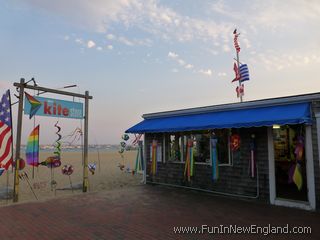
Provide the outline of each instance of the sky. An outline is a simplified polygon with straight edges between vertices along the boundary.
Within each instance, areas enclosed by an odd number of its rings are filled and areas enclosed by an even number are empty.
[[[53,1],[39,0],[0,0],[0,86],[1,92],[8,88],[12,89],[12,95],[17,91],[11,86],[22,78],[28,80],[34,77],[38,85],[53,88],[58,88],[75,83],[78,87],[68,90],[80,93],[88,90],[93,97],[89,110],[89,142],[95,144],[118,143],[124,131],[142,120],[142,114],[153,112],[237,102],[234,79],[233,65],[236,54],[233,44],[233,31],[236,27],[239,33],[240,55],[240,62],[248,64],[250,75],[250,81],[245,82],[245,92],[244,101],[316,92],[320,91],[319,76],[318,71],[320,63],[320,1],[314,0],[271,0],[267,1],[257,0],[243,1],[219,0],[215,1],[169,0],[57,0]],[[55,137],[54,118],[37,117],[35,123],[40,125],[42,143],[49,144],[54,142]],[[79,120],[59,119],[63,134],[67,135],[83,123]],[[34,123],[25,116],[23,123],[23,142],[32,130]],[[15,123],[17,108],[15,104],[13,110]],[[60,98],[60,96],[46,96]]]

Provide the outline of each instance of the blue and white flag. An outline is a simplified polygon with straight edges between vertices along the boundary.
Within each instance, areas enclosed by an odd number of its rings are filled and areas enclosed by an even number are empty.
[[[240,82],[242,82],[250,80],[249,77],[249,72],[247,64],[242,64],[241,66],[240,64],[239,70],[240,78]]]

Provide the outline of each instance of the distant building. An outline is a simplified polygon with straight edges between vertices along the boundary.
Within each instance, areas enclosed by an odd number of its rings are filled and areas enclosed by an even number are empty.
[[[320,171],[319,167],[320,135],[320,93],[293,96],[212,106],[147,114],[143,115],[144,120],[126,131],[128,133],[145,133],[144,152],[147,164],[146,177],[147,182],[187,188],[233,196],[252,198],[278,205],[303,208],[309,210],[320,209]],[[185,174],[185,162],[190,160],[190,148],[194,160],[193,175],[188,178]],[[151,174],[152,162],[152,143],[156,144],[156,157],[156,172]],[[213,139],[217,140],[216,147],[211,144]],[[219,173],[213,180],[214,171]],[[193,142],[188,148],[187,142]],[[241,141],[237,147],[237,140]],[[211,165],[217,163],[215,167]]]

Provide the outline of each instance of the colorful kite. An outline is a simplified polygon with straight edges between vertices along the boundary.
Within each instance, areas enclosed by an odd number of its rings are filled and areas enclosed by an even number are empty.
[[[33,129],[28,138],[27,146],[26,151],[26,160],[28,165],[37,166],[39,165],[39,133],[40,125],[39,125]]]
[[[152,160],[150,174],[154,176],[155,174],[156,176],[157,170],[157,141],[155,140],[153,140],[152,145],[152,152],[151,157],[152,155]]]
[[[187,152],[185,166],[184,175],[187,179],[189,183],[190,182],[193,175],[194,169],[194,165],[193,148],[193,140],[191,139],[189,139],[187,143]]]
[[[40,108],[41,106],[41,102],[36,99],[36,98],[25,92],[26,97],[31,106],[29,117],[30,120],[37,112]]]
[[[214,181],[218,180],[219,176],[218,158],[217,155],[217,144],[218,140],[216,136],[214,135],[213,135],[210,140],[211,149],[211,153],[212,169],[212,180]]]

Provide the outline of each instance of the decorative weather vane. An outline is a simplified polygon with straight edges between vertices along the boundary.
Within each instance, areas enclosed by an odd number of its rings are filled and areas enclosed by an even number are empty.
[[[241,64],[239,60],[240,46],[238,40],[240,33],[237,33],[237,29],[235,29],[233,33],[234,35],[234,45],[236,52],[237,57],[236,59],[236,63],[235,61],[234,66],[235,78],[231,81],[233,82],[238,81],[239,84],[236,89],[237,97],[240,98],[240,102],[243,102],[244,90],[244,86],[243,82],[246,81],[250,80],[249,77],[249,73],[248,69],[247,64]]]

